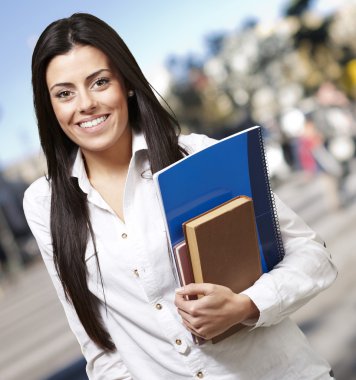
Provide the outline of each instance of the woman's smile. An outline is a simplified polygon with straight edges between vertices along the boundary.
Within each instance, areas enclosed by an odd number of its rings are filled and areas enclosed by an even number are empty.
[[[89,119],[89,120],[82,121],[77,124],[80,128],[89,129],[87,128],[92,128],[96,126],[103,126],[101,125],[105,122],[109,115],[103,115],[105,116],[101,116]]]

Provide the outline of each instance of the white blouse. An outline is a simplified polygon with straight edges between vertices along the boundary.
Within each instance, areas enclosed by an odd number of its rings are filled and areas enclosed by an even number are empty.
[[[179,286],[175,281],[171,265],[165,228],[154,187],[147,157],[147,147],[143,134],[133,135],[132,156],[127,177],[124,198],[124,221],[118,217],[88,181],[80,150],[77,155],[71,175],[77,178],[81,189],[87,196],[93,229],[95,234],[107,305],[107,313],[101,305],[102,318],[117,348],[115,353],[107,354],[89,339],[72,306],[66,300],[54,266],[50,230],[50,208],[51,188],[47,180],[43,177],[34,182],[26,191],[24,199],[24,208],[27,220],[39,246],[44,261],[64,308],[70,326],[77,338],[87,362],[87,372],[90,379],[101,380],[127,379],[144,380],[172,379],[267,380],[330,379],[328,363],[313,351],[301,331],[288,316],[333,282],[337,273],[328,253],[314,232],[292,211],[276,197],[276,204],[286,256],[273,270],[265,274],[252,286],[244,292],[254,301],[260,311],[259,320],[252,326],[246,328],[217,344],[206,343],[200,346],[194,345],[190,333],[184,327],[174,304],[175,289]],[[103,291],[98,275],[92,242],[89,242],[86,253],[86,261],[89,274],[88,283],[90,291],[104,302]],[[192,134],[180,137],[180,144],[192,153],[216,142],[203,135]]]

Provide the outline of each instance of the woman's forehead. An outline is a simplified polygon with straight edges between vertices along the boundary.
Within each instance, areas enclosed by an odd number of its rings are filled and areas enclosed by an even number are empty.
[[[112,66],[108,58],[101,50],[89,45],[76,45],[69,51],[67,53],[55,56],[48,64],[46,72],[46,77],[49,87],[52,80],[63,82],[84,79],[96,72],[103,70],[107,70],[112,71]]]

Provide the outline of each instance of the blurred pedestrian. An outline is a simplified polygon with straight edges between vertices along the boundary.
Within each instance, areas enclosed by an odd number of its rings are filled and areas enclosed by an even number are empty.
[[[311,115],[307,115],[305,119],[304,127],[298,139],[297,147],[298,157],[301,168],[307,176],[308,181],[318,177],[324,182],[325,196],[326,202],[329,208],[333,210],[338,209],[341,205],[338,183],[342,175],[342,168],[340,165],[330,152],[326,149],[323,135],[320,132],[317,128]]]
[[[8,265],[8,258],[4,249],[0,241],[0,274],[1,276],[1,271],[3,274],[7,274],[8,270],[9,270]]]
[[[33,253],[27,251],[26,244],[29,239],[33,239],[23,211],[22,203],[23,197],[27,184],[21,181],[7,180],[0,172],[0,226],[1,230],[0,237],[5,237],[4,240],[12,243],[6,244],[3,241],[3,246],[8,257],[11,257],[13,262],[17,261],[16,266],[30,264],[34,258]]]
[[[151,174],[215,142],[203,135],[181,135],[176,120],[162,107],[126,45],[112,28],[96,17],[86,14],[75,14],[69,18],[56,21],[47,27],[39,39],[33,53],[32,70],[34,101],[42,147],[47,158],[48,178],[40,178],[25,192],[24,205],[27,218],[66,313],[69,323],[79,342],[87,362],[87,372],[90,379],[189,379],[198,378],[234,380],[239,379],[331,379],[330,368],[326,361],[315,353],[289,315],[331,284],[336,276],[336,271],[323,244],[309,227],[276,197],[276,204],[286,254],[282,262],[239,295],[225,287],[213,284],[192,284],[177,290],[169,257],[167,239]],[[207,342],[200,346],[193,343],[191,332],[208,340],[238,323],[244,323],[247,327],[216,345]],[[186,295],[203,295],[199,299],[187,301]]]

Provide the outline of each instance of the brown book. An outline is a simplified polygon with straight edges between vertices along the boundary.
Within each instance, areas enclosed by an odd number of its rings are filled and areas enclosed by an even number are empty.
[[[185,240],[184,240],[173,247],[174,256],[178,273],[180,285],[184,286],[195,282],[190,258],[187,248]],[[188,299],[198,299],[196,297]]]
[[[252,285],[260,277],[262,273],[258,241],[252,199],[245,196],[239,196],[212,209],[184,223],[183,227],[190,256],[195,283],[212,283],[229,287],[234,293],[239,293]],[[236,325],[212,340],[214,344],[241,329],[244,325]]]

